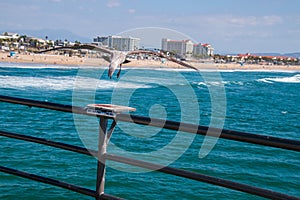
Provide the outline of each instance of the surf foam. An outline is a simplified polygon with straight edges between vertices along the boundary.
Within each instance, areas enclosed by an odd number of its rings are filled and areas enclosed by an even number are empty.
[[[282,77],[270,78],[266,78],[258,79],[257,81],[261,82],[270,83],[278,82],[281,83],[300,83],[300,74],[296,74],[296,75],[289,77]]]

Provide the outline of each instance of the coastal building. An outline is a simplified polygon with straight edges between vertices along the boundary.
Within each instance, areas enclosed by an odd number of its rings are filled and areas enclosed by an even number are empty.
[[[19,38],[21,36],[17,33],[5,32],[0,35],[0,39],[11,39],[15,40]]]
[[[115,36],[101,37],[99,36],[93,39],[93,43],[99,45],[108,47],[116,50],[127,51],[131,51],[139,49],[139,47],[140,39],[138,38],[129,37]]]
[[[214,54],[214,48],[209,44],[204,44],[198,43],[200,44],[194,44],[193,49],[193,56],[198,57],[206,57],[213,56]]]
[[[41,46],[45,46],[47,43],[47,41],[43,39],[35,37],[27,37],[25,41],[27,41],[30,45],[30,46],[34,47]]]
[[[108,37],[104,36],[97,36],[97,37],[93,39],[93,43],[101,46],[107,46],[108,48]]]
[[[198,57],[206,57],[213,56],[214,54],[214,48],[209,44],[204,44],[198,43],[200,44],[195,44],[190,40],[173,40],[165,38],[163,38],[162,41],[161,46],[163,51],[169,51],[184,57],[186,58],[190,58],[191,56]]]
[[[49,48],[50,46],[54,46],[54,41],[51,40],[34,37],[23,35],[18,34],[18,33],[5,32],[1,34],[0,35],[0,48],[1,50],[10,51],[14,51],[18,50],[19,51],[24,51],[33,50],[36,48],[38,49],[43,48]]]
[[[193,49],[193,55],[198,56],[208,55],[207,54],[206,49],[204,47],[201,43],[197,44],[194,44]]]
[[[204,47],[206,51],[206,55],[210,56],[214,56],[214,48],[209,44],[203,44],[202,46]]]
[[[193,42],[189,40],[173,40],[165,38],[164,39],[163,37],[161,45],[163,51],[169,51],[182,56],[185,57],[191,57],[193,50]]]

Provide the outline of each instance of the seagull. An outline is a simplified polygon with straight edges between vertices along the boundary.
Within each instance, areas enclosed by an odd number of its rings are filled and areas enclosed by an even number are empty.
[[[180,61],[175,58],[166,55],[165,53],[161,52],[157,52],[146,50],[123,51],[116,50],[112,50],[102,46],[99,46],[91,44],[76,44],[78,45],[70,46],[66,46],[53,48],[40,51],[37,53],[42,53],[51,51],[60,50],[65,50],[70,49],[75,50],[79,50],[83,49],[97,51],[105,54],[109,54],[110,56],[106,57],[108,56],[103,55],[102,58],[103,58],[110,63],[109,66],[108,75],[111,79],[113,74],[118,67],[120,68],[117,74],[117,78],[119,78],[121,72],[121,68],[122,64],[130,62],[130,61],[126,59],[128,55],[138,54],[142,54],[155,55],[159,57],[164,58],[187,68],[192,68],[190,69],[198,70],[197,68],[190,65],[184,62]]]

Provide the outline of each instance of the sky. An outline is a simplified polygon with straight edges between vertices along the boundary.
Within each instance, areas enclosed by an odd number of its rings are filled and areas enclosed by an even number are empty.
[[[0,2],[0,31],[7,31],[15,30],[24,32],[44,30],[53,31],[66,31],[86,39],[90,43],[95,36],[117,35],[121,33],[125,33],[133,37],[141,37],[142,45],[160,48],[161,37],[166,37],[172,39],[182,39],[178,36],[190,39],[196,43],[210,43],[214,48],[216,53],[275,53],[287,53],[300,52],[300,0],[217,0],[211,1],[205,0],[153,0],[149,1],[141,0],[11,0]]]

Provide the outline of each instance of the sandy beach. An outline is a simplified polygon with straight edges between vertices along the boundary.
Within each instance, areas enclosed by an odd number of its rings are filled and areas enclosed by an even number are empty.
[[[83,67],[86,66],[106,66],[110,63],[101,58],[92,58],[72,56],[72,57],[60,55],[44,54],[23,53],[10,57],[8,52],[0,52],[0,62],[15,63],[29,63],[51,65],[67,65]],[[300,65],[268,65],[246,64],[242,66],[239,64],[231,63],[227,64],[211,63],[205,63],[189,62],[189,64],[201,70],[209,69],[216,70],[283,70],[300,71]],[[159,61],[151,60],[131,60],[131,62],[123,65],[128,68],[132,67],[155,68],[185,68],[177,64],[169,61],[163,63]]]

